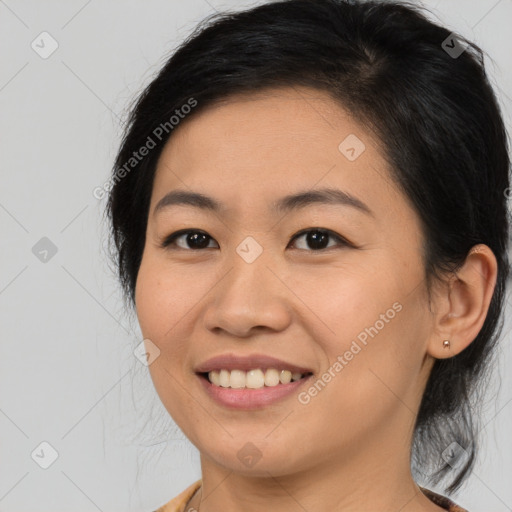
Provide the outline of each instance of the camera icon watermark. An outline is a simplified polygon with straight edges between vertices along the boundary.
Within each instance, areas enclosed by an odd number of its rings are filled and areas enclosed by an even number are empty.
[[[349,161],[355,161],[366,149],[365,145],[362,140],[358,138],[355,134],[350,134],[339,144],[338,149]]]
[[[47,263],[57,253],[58,249],[56,245],[47,237],[42,237],[32,248],[32,253],[43,263]]]
[[[247,442],[237,453],[237,457],[246,467],[252,468],[262,457],[262,452],[251,442]]]
[[[263,247],[252,237],[248,236],[237,246],[236,251],[247,263],[252,263],[261,255],[263,251]]]
[[[453,469],[458,468],[468,461],[469,455],[465,449],[460,445],[454,441],[442,452],[442,456],[443,460],[449,464]]]
[[[59,45],[56,39],[47,32],[43,31],[33,40],[31,44],[31,48],[43,59],[47,59],[58,49]]]
[[[145,339],[139,343],[133,352],[136,358],[145,366],[149,366],[159,357],[161,352],[158,346],[149,339]]]
[[[58,459],[59,455],[57,451],[51,444],[46,441],[42,441],[31,453],[31,458],[43,469],[47,469]]]
[[[454,59],[456,59],[465,51],[466,47],[465,45],[458,37],[453,31],[442,43],[441,46],[448,55]]]

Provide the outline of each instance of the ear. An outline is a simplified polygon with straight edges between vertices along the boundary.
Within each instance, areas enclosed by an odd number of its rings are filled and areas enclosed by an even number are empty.
[[[470,250],[462,267],[453,274],[438,293],[435,300],[434,317],[434,331],[428,342],[427,353],[433,357],[439,359],[451,357],[461,352],[476,338],[484,323],[495,287],[497,278],[497,261],[492,251],[487,245],[477,244]],[[446,347],[442,344],[445,339],[450,340],[450,346]]]

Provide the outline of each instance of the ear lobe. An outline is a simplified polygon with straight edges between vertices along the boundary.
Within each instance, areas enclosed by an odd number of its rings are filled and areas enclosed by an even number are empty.
[[[450,277],[449,282],[440,293],[437,300],[440,306],[436,314],[434,331],[438,334],[429,340],[427,352],[433,357],[440,359],[451,357],[463,351],[476,337],[484,324],[497,280],[497,262],[493,252],[489,247],[483,244],[478,244],[470,250],[463,265]],[[449,339],[449,345],[443,342]]]

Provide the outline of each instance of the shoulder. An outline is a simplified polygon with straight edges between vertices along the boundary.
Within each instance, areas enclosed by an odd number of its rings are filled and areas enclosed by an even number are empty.
[[[421,487],[420,488],[424,495],[428,498],[434,503],[445,509],[449,512],[468,512],[467,510],[458,505],[449,498],[428,489]]]
[[[183,491],[178,495],[162,506],[154,512],[187,512],[184,510],[187,503],[193,495],[199,488],[201,485],[201,479],[192,484]]]

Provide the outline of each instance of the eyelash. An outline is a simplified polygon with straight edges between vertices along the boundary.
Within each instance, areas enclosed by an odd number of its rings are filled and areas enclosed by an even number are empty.
[[[338,247],[334,246],[321,249],[298,249],[307,252],[324,252],[333,249],[347,247],[356,247],[343,237],[330,230],[323,228],[309,228],[300,231],[293,236],[290,242],[294,241],[300,237],[311,232],[316,233],[321,233],[337,240],[338,242]],[[173,250],[173,246],[179,237],[193,233],[203,234],[213,240],[207,233],[201,230],[188,229],[174,232],[166,237],[159,246],[167,250]],[[212,249],[212,247],[208,247],[201,249],[185,249],[181,247],[174,248],[180,250],[181,250],[198,252],[205,249]]]

